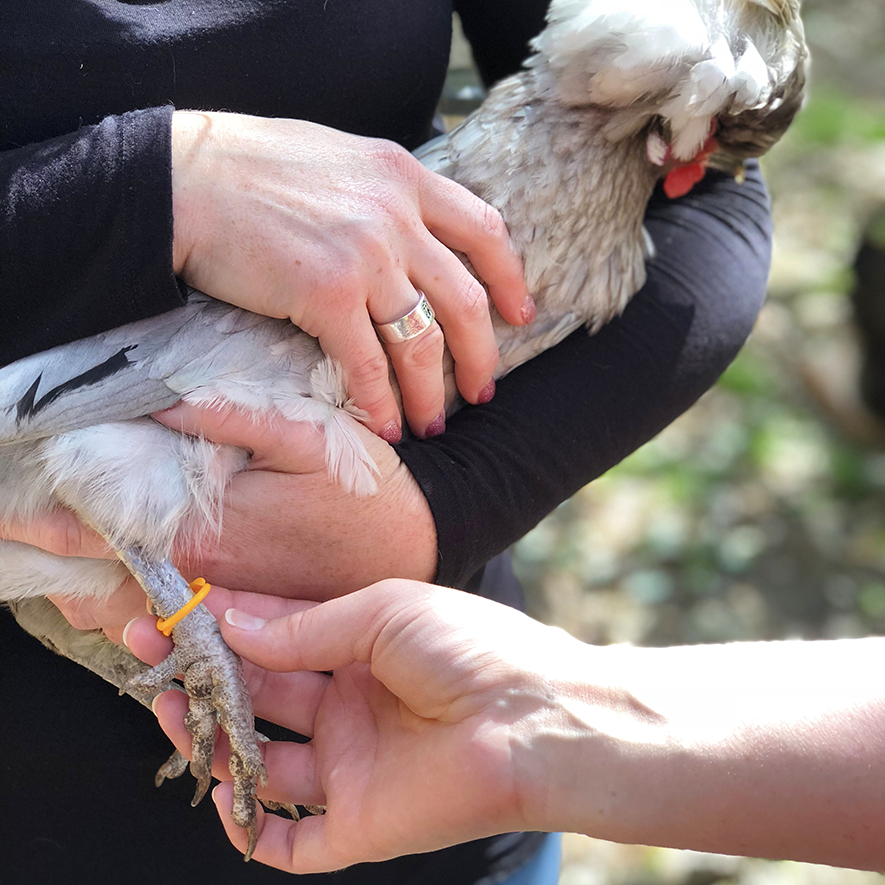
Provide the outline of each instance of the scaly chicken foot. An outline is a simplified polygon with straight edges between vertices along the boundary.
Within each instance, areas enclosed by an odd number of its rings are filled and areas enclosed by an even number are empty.
[[[248,831],[247,860],[252,856],[258,837],[255,798],[258,781],[265,785],[267,777],[255,730],[252,707],[239,659],[225,644],[214,618],[204,607],[198,606],[171,629],[175,648],[163,662],[132,680],[125,688],[159,692],[165,689],[178,674],[183,674],[184,687],[191,703],[184,723],[194,740],[190,769],[198,783],[192,804],[196,805],[204,796],[210,784],[216,725],[220,724],[230,739],[229,766],[234,783],[233,821]],[[157,615],[167,619],[181,609],[193,596],[191,589],[169,560],[158,562],[146,558],[140,549],[131,547],[116,551],[147,594]],[[163,777],[172,775],[172,770],[161,770]]]
[[[155,786],[160,787],[166,778],[173,779],[179,777],[188,769],[188,760],[176,750],[170,757],[158,770],[155,777]],[[294,821],[299,821],[302,816],[298,808],[303,808],[311,815],[324,815],[327,807],[319,805],[306,805],[300,806],[290,803],[279,802],[272,800],[260,798],[261,804],[271,811],[283,811],[289,814]],[[256,732],[259,741],[263,743],[271,740],[260,732]]]

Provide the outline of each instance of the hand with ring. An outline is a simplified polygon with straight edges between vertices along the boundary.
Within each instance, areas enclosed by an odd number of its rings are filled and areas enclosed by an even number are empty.
[[[221,113],[174,112],[172,137],[174,238],[173,265],[177,275],[209,295],[267,316],[287,318],[318,339],[324,350],[343,365],[354,402],[368,414],[367,426],[390,443],[401,438],[401,417],[391,385],[386,352],[374,329],[377,324],[402,392],[403,412],[418,437],[434,436],[445,428],[443,360],[444,344],[453,354],[458,390],[469,403],[487,402],[494,393],[493,375],[498,358],[486,291],[451,250],[464,252],[488,288],[488,294],[505,321],[522,326],[534,317],[534,304],[524,284],[522,262],[512,248],[500,213],[461,186],[428,170],[403,149],[390,142],[359,137],[303,121],[260,118]]]

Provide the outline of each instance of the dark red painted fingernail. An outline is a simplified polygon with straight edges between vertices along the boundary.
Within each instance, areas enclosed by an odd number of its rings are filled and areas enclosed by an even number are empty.
[[[437,418],[428,425],[425,431],[424,439],[434,437],[443,433],[445,429],[445,416],[442,412]]]
[[[402,437],[402,431],[399,423],[395,421],[391,421],[380,431],[379,436],[390,445],[395,444],[401,441]]]
[[[496,384],[493,378],[480,392],[478,395],[478,403],[483,404],[488,403],[494,397],[496,389]]]
[[[531,323],[535,318],[537,313],[537,308],[534,300],[530,295],[526,297],[521,309],[521,314],[524,321],[527,324]]]

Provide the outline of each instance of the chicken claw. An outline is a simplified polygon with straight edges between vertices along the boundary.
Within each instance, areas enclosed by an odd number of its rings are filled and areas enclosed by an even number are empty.
[[[179,751],[175,750],[166,762],[157,770],[154,782],[156,787],[160,788],[166,779],[174,779],[180,777],[187,769],[189,765],[188,760]]]

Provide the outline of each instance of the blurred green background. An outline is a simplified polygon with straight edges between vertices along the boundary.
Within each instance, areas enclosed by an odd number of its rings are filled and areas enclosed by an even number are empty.
[[[851,266],[862,230],[877,209],[885,208],[885,4],[880,0],[804,0],[803,15],[813,58],[810,99],[790,131],[763,164],[775,206],[775,254],[768,302],[745,349],[712,391],[660,436],[562,506],[516,546],[516,565],[528,592],[532,614],[590,643],[628,642],[653,645],[783,638],[822,638],[885,634],[885,433],[852,405],[856,392],[855,344],[849,293],[853,280]],[[611,844],[569,835],[560,885],[708,885],[731,882],[753,885],[864,885],[883,880],[877,875],[795,863],[741,859]],[[457,35],[448,101],[470,84],[469,52]]]

